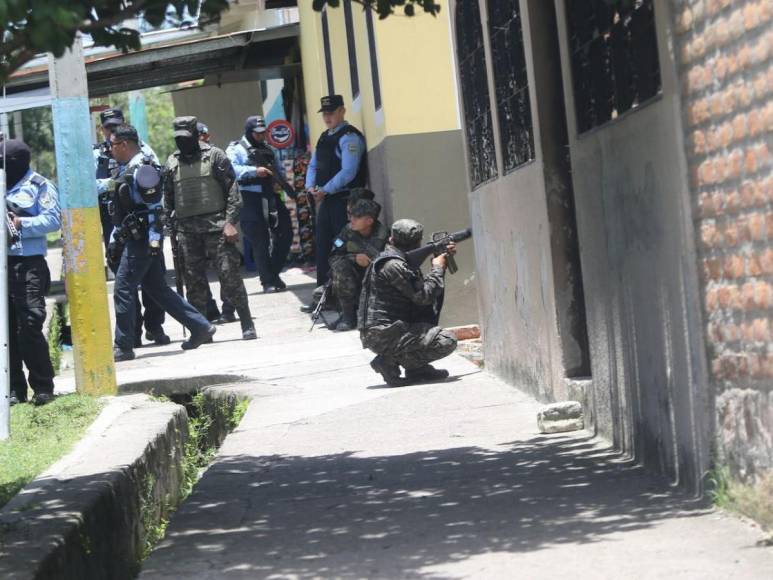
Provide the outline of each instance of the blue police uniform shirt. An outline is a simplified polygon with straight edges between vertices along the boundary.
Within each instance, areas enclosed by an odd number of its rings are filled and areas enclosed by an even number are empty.
[[[141,141],[140,146],[141,152],[146,156],[150,157],[155,165],[160,165],[157,155],[149,145]],[[98,195],[104,194],[108,190],[109,184],[111,178],[106,178],[102,179],[97,179],[97,191]],[[94,168],[96,172],[100,155],[100,147],[93,149]],[[111,159],[111,168],[117,165],[113,159]]]
[[[258,193],[262,192],[262,185],[257,184],[242,185],[239,181],[246,178],[252,178],[257,177],[257,168],[253,165],[249,165],[249,149],[253,146],[244,135],[240,141],[231,143],[226,150],[226,154],[231,162],[235,172],[239,189],[243,192],[254,192]],[[283,179],[285,178],[284,170],[278,162],[275,153],[273,168],[268,168]]]
[[[363,139],[355,133],[349,133],[341,138],[336,154],[341,161],[342,168],[330,181],[321,188],[326,194],[334,194],[345,189],[350,182],[355,178],[358,172],[361,158],[365,152],[365,144]],[[312,189],[316,182],[316,151],[315,151],[308,166],[305,185],[306,189]],[[349,124],[345,121],[333,129],[328,131],[331,136]]]
[[[153,226],[156,220],[155,211],[163,206],[161,198],[157,203],[146,203],[140,195],[137,189],[136,183],[132,181],[131,193],[133,203],[144,205],[148,208],[148,225]],[[155,157],[147,155],[141,150],[127,164],[123,165],[119,164],[117,177],[124,175],[127,171],[131,172],[137,167],[141,165],[148,159],[156,165]],[[148,238],[149,242],[154,241],[162,242],[163,234],[152,227],[149,227],[149,231]],[[111,243],[116,235],[116,228],[114,227],[111,233]]]
[[[21,215],[20,241],[9,248],[9,256],[45,256],[47,252],[47,243],[46,234],[57,231],[61,228],[61,212],[56,188],[51,182],[30,169],[20,181],[7,191],[6,198],[15,205],[19,207]]]

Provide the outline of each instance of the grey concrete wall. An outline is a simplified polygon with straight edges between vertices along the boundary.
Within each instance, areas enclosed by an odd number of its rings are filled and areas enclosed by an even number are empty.
[[[425,239],[429,239],[431,233],[437,231],[457,231],[471,225],[467,196],[468,188],[463,162],[464,158],[461,130],[406,135],[388,136],[368,153],[371,186],[384,208],[382,218],[386,225],[399,218],[414,218],[425,226]],[[477,290],[473,244],[468,241],[460,244],[457,259],[459,270],[456,274],[446,276],[447,288],[441,323],[448,326],[478,323]]]
[[[176,116],[193,115],[206,123],[210,130],[213,144],[223,149],[232,141],[240,138],[244,130],[244,120],[251,115],[262,114],[262,97],[260,91],[260,84],[256,81],[247,82],[216,84],[180,90],[171,92]]]
[[[675,481],[696,485],[706,464],[707,430],[706,412],[707,396],[695,253],[682,134],[676,70],[668,49],[670,42],[668,4],[664,1],[655,1],[663,96],[601,127],[578,137],[571,89],[566,91],[566,103],[592,362],[594,412],[598,431]],[[556,0],[564,87],[572,87],[563,1]]]

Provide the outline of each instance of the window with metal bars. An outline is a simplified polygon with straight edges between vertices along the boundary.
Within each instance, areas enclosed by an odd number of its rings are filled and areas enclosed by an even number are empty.
[[[459,64],[460,88],[465,116],[465,125],[469,162],[469,171],[473,189],[498,175],[488,84],[488,79],[483,41],[483,31],[478,3],[474,1],[457,1],[455,15],[457,50]]]
[[[344,0],[343,4],[348,52],[349,65],[352,93],[352,100],[354,100],[360,95],[360,88],[359,73],[357,63],[356,48],[351,0]]]
[[[653,0],[565,0],[568,25],[574,95],[578,132],[582,133],[614,119],[659,94],[661,87]]]
[[[369,51],[374,99],[375,110],[382,109],[382,99],[376,46],[375,33],[371,5],[367,4],[365,9],[366,17],[366,24],[368,36]]]
[[[327,10],[323,10],[321,16],[322,33],[327,82],[328,95],[335,94],[334,76],[331,51],[330,36]]]
[[[518,0],[487,0],[488,16],[488,30],[492,53],[496,103],[498,115],[498,121],[504,168],[506,173],[534,159],[534,142],[530,100],[523,41],[522,24]]]

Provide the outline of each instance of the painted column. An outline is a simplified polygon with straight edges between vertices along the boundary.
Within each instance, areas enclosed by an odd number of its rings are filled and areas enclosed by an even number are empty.
[[[4,321],[0,326],[0,441],[7,439],[10,435],[10,386],[9,363],[9,343],[8,314],[8,302],[6,298],[8,294],[7,279],[8,269],[7,265],[8,243],[6,232],[0,230],[0,297],[4,298],[0,302],[0,321]],[[3,206],[5,206],[6,186],[5,170],[0,169],[0,194],[3,200]]]
[[[141,91],[131,91],[128,96],[129,112],[129,118],[130,122],[136,129],[141,140],[146,142],[149,140],[148,131],[148,127],[146,109],[146,103],[144,95]]]
[[[108,307],[100,222],[93,156],[90,135],[90,121],[85,67],[81,39],[79,35],[70,49],[58,60],[49,54],[49,76],[53,100],[52,104],[60,202],[63,216],[64,265],[74,347],[76,385],[78,392],[91,395],[109,395],[117,392]]]

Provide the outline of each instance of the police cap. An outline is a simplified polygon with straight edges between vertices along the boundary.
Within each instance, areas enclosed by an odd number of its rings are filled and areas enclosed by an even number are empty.
[[[109,126],[120,125],[125,122],[124,115],[120,108],[112,108],[104,110],[100,113],[100,121],[102,126]]]
[[[173,120],[174,137],[186,137],[190,138],[198,135],[197,125],[198,121],[196,117],[192,116],[183,116],[177,117]]]
[[[197,124],[197,130],[199,134],[200,135],[204,135],[209,134],[209,131],[207,125],[200,121],[198,121]]]
[[[411,219],[401,219],[394,222],[391,229],[391,236],[394,244],[399,247],[404,248],[410,248],[416,246],[421,242],[423,234],[423,227],[421,223]]]
[[[331,112],[335,111],[340,107],[344,107],[344,101],[342,96],[337,94],[325,96],[321,98],[321,109],[317,112]]]

